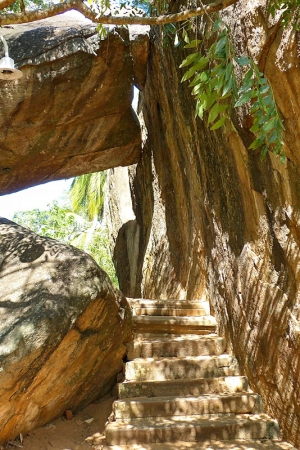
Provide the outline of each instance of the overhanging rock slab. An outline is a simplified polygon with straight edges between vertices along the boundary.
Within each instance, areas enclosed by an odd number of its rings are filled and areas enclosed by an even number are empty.
[[[140,156],[141,142],[139,123],[131,106],[134,81],[140,88],[145,72],[148,49],[148,35],[139,31],[130,42],[129,33],[112,29],[105,40],[101,40],[94,25],[85,19],[63,15],[30,24],[14,25],[1,30],[8,44],[10,55],[23,73],[23,79],[12,81],[0,81],[0,195],[17,191],[34,185],[118,166],[129,165],[138,162]]]

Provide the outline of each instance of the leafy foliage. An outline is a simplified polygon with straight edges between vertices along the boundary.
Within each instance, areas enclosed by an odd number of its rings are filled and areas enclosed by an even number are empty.
[[[291,23],[295,29],[299,31],[300,9],[300,0],[267,0],[267,6],[268,10],[274,18],[279,10],[281,13],[281,23],[283,27],[287,27]]]
[[[30,229],[39,235],[55,239],[66,244],[70,244],[90,254],[100,266],[109,276],[114,285],[118,288],[118,282],[110,253],[108,231],[106,227],[97,227],[93,234],[88,246],[84,245],[87,243],[81,238],[85,233],[89,223],[84,219],[80,220],[78,215],[74,214],[68,205],[60,206],[56,201],[52,205],[48,205],[48,209],[43,211],[36,209],[29,211],[16,213],[13,218],[14,221],[22,226]]]
[[[76,228],[74,222],[73,218],[69,216],[70,209],[67,205],[59,206],[58,202],[53,202],[53,204],[48,206],[48,209],[43,211],[36,209],[24,212],[17,212],[13,217],[13,221],[14,221],[22,226],[27,228],[42,236],[56,239],[64,243],[70,243],[71,238]]]
[[[97,220],[102,218],[104,201],[104,188],[107,176],[106,170],[101,172],[91,173],[76,177],[73,181],[69,193],[72,206],[75,212],[82,215],[83,217],[87,217],[88,220],[93,220],[96,216]]]
[[[227,120],[231,122],[233,108],[246,107],[253,118],[253,124],[250,130],[254,133],[256,138],[250,146],[251,149],[261,148],[261,159],[265,157],[268,150],[280,155],[284,161],[282,133],[283,125],[276,104],[271,86],[264,74],[260,72],[254,61],[246,56],[238,58],[235,54],[233,46],[230,40],[229,31],[219,18],[214,24],[212,37],[214,42],[207,51],[203,50],[203,42],[198,39],[191,40],[188,34],[184,29],[183,36],[186,44],[185,48],[195,50],[180,64],[182,68],[188,67],[182,78],[181,82],[191,80],[189,85],[196,100],[196,115],[203,119],[204,113],[208,113],[207,121],[211,125],[211,129],[215,130],[223,126]]]

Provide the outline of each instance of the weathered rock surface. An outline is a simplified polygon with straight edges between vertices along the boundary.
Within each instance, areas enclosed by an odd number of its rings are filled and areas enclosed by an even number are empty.
[[[247,149],[254,137],[249,131],[249,119],[240,115],[237,120],[238,134],[229,129],[222,132],[211,132],[204,122],[194,118],[194,107],[188,86],[180,83],[183,72],[177,69],[184,56],[181,48],[165,47],[159,43],[158,34],[152,43],[146,86],[143,92],[143,112],[148,135],[141,163],[130,169],[133,206],[140,232],[139,253],[142,262],[139,269],[141,295],[145,298],[171,298],[194,299],[209,298],[219,322],[221,334],[225,335],[240,363],[241,371],[249,377],[251,388],[261,394],[267,412],[278,420],[286,440],[300,447],[300,277],[299,273],[300,261],[300,165],[299,161],[300,107],[299,33],[291,29],[284,31],[268,23],[263,13],[264,1],[241,0],[227,12],[226,18],[235,37],[237,50],[247,49],[256,59],[271,81],[278,104],[284,120],[287,163],[283,165],[275,156],[269,154],[264,162],[260,161],[259,153]]]
[[[139,162],[141,147],[140,128],[134,112],[131,107],[133,82],[143,89],[145,79],[149,42],[147,34],[139,29],[131,32],[131,39],[126,29],[119,33],[117,29],[112,29],[109,33],[107,39],[101,41],[93,24],[86,20],[63,15],[31,24],[15,25],[1,30],[8,43],[10,55],[23,73],[23,78],[15,81],[1,81],[0,86],[1,107],[0,112],[0,195],[12,192],[41,183],[105,169]]]
[[[122,294],[114,289],[108,277],[88,255],[70,246],[64,245],[54,240],[40,237],[8,220],[0,218],[0,275],[1,285],[0,318],[0,444],[9,439],[13,439],[20,431],[24,434],[34,428],[42,425],[61,415],[66,409],[74,411],[83,407],[110,389],[116,380],[116,376],[122,369],[122,358],[125,352],[125,344],[131,337],[131,312],[127,302]]]

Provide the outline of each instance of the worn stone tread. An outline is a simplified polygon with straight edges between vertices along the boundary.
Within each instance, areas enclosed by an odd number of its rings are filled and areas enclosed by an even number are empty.
[[[224,354],[219,356],[209,356],[165,358],[150,358],[144,359],[140,358],[127,362],[125,366],[125,381],[159,380],[178,379],[188,379],[225,376],[239,375],[235,359],[231,355]]]
[[[190,396],[188,397],[168,396],[149,398],[136,398],[119,400],[114,403],[114,412],[116,420],[162,416],[165,417],[188,415],[186,416],[197,415],[218,414],[222,413],[229,414],[227,413],[241,414],[254,412],[259,413],[263,412],[262,402],[259,395],[251,392],[243,392],[245,393],[221,394],[210,394],[194,397]]]
[[[208,301],[204,300],[177,300],[173,299],[169,300],[134,299],[131,299],[130,303],[133,310],[133,314],[138,315],[150,315],[179,316],[202,316],[210,314],[210,306]]]
[[[226,342],[225,338],[215,335],[209,335],[205,336],[201,335],[186,335],[172,335],[172,337],[164,335],[160,338],[158,335],[152,336],[146,336],[140,335],[131,342],[127,344],[127,355],[129,361],[136,358],[161,357],[176,357],[208,355],[220,355],[226,351]]]
[[[187,395],[196,396],[207,394],[220,393],[244,392],[249,390],[249,383],[247,377],[243,376],[231,376],[227,377],[202,378],[188,379],[179,379],[163,381],[126,381],[118,385],[118,390],[119,398],[144,397],[155,397],[164,395],[189,396]]]
[[[133,328],[134,332],[145,332],[156,333],[161,332],[166,333],[189,334],[209,334],[216,331],[216,319],[211,315],[191,317],[185,316],[165,316],[133,315]]]
[[[132,419],[128,421],[110,423],[106,428],[106,443],[112,445],[146,443],[144,444],[168,442],[176,442],[181,440],[189,442],[199,442],[209,440],[252,439],[279,439],[279,427],[277,421],[272,419],[267,414],[244,414],[240,415],[228,414],[221,414],[204,417],[195,415],[193,416],[175,416],[171,418],[159,417],[154,418]]]
[[[192,442],[161,443],[147,444],[140,444],[104,446],[102,450],[187,450],[185,449],[194,450],[297,450],[296,448],[286,442],[265,440],[264,441],[256,440],[233,440],[229,441],[208,441],[192,443]]]

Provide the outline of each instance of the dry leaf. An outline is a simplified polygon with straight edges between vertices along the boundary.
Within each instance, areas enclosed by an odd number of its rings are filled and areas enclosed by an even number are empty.
[[[84,421],[84,422],[88,424],[92,423],[94,420],[94,418],[90,418]]]
[[[85,421],[83,420],[78,420],[75,422],[79,425],[81,425],[85,423]]]
[[[54,428],[55,430],[56,426],[56,425],[52,423],[48,423],[50,424],[45,425],[45,428],[49,429]]]
[[[7,443],[8,445],[20,448],[23,448],[23,445],[20,443],[16,441],[8,441]]]
[[[23,445],[24,439],[22,433],[20,433],[19,436],[20,441],[21,445]]]

